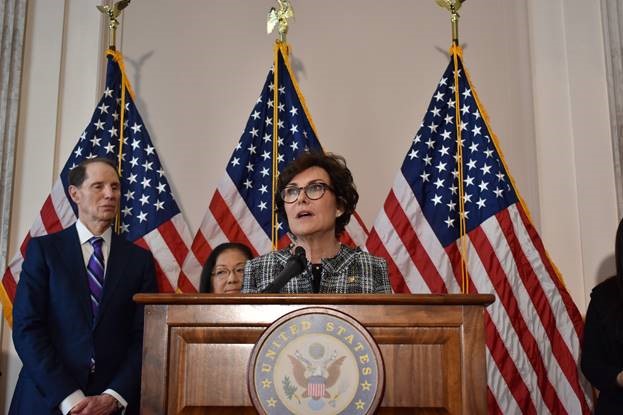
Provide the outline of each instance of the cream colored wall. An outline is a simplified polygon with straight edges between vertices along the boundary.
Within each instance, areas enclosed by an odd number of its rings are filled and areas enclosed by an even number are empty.
[[[585,311],[587,294],[596,281],[612,271],[612,242],[617,220],[599,2],[578,0],[518,1],[470,0],[461,11],[461,42],[465,43],[464,60],[499,138],[511,171],[551,255],[560,268],[579,308]],[[289,37],[297,75],[324,147],[347,157],[362,195],[359,210],[366,224],[371,225],[420,123],[435,86],[448,62],[445,54],[449,44],[449,16],[431,0],[386,2],[371,0],[294,0],[296,18]],[[216,0],[206,1],[134,0],[126,11],[119,47],[126,57],[127,70],[138,97],[138,104],[192,230],[196,230],[232,150],[240,135],[271,64],[273,37],[265,35],[265,15],[273,0]],[[11,228],[10,256],[16,251],[48,192],[53,179],[90,118],[102,84],[101,18],[94,8],[96,0],[67,0],[62,8],[57,1],[30,0],[29,7],[27,48]],[[12,348],[9,328],[2,332],[2,386],[6,409],[20,364]]]
[[[372,224],[423,116],[437,82],[448,64],[446,52],[450,44],[450,17],[432,1],[386,3],[373,0],[332,1],[316,0],[294,2],[296,17],[289,36],[299,80],[324,147],[347,157],[361,191],[360,212],[367,224]],[[175,186],[191,228],[196,229],[233,148],[241,134],[272,62],[273,37],[265,35],[265,14],[272,1],[213,0],[208,3],[186,1],[168,18],[164,18],[172,3],[166,0],[133,3],[125,16],[122,50],[127,58],[129,75],[141,99],[141,109]],[[534,154],[535,149],[531,102],[526,7],[512,2],[475,1],[464,9],[461,29],[462,39],[466,44],[465,59],[506,149],[507,156],[527,200],[534,205],[538,204],[537,188],[529,184],[536,181]]]
[[[605,62],[599,1],[569,0],[552,0],[548,1],[530,0],[528,4],[534,101],[536,152],[538,175],[539,205],[530,208],[540,210],[542,238],[552,257],[562,272],[572,295],[581,310],[585,311],[591,287],[614,273],[614,237],[618,220],[607,94]]]

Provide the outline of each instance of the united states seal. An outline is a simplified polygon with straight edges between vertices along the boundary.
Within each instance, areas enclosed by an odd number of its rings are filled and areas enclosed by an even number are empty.
[[[254,347],[249,364],[249,390],[256,409],[264,414],[361,414],[372,413],[380,403],[384,382],[384,370],[380,352],[372,337],[361,324],[346,314],[333,309],[316,307],[303,309],[286,315],[275,322],[266,330]]]

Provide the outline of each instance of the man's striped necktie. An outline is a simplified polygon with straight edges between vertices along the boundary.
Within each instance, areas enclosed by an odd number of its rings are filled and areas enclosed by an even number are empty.
[[[96,318],[103,292],[104,278],[104,262],[102,248],[103,238],[95,236],[88,240],[93,248],[93,252],[89,259],[87,266],[88,280],[91,296],[90,294],[94,320]]]

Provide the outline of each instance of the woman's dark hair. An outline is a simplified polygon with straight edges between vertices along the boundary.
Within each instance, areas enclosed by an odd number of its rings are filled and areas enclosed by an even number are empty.
[[[328,183],[332,188],[336,198],[338,208],[343,209],[343,214],[336,218],[335,231],[336,238],[341,235],[355,210],[359,197],[352,175],[346,164],[345,158],[336,154],[319,152],[304,152],[296,159],[291,162],[279,175],[275,196],[277,213],[282,217],[287,219],[285,211],[285,205],[280,196],[281,191],[285,188],[296,175],[312,167],[319,167],[326,171],[332,183]]]
[[[204,265],[201,273],[200,286],[199,292],[208,293],[212,291],[211,277],[218,258],[224,251],[231,250],[236,250],[240,252],[249,259],[252,259],[254,256],[251,250],[247,245],[235,242],[230,242],[226,243],[223,243],[215,247],[207,259]]]

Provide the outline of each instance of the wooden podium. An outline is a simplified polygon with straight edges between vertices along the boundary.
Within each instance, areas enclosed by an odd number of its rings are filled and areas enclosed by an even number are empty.
[[[189,414],[202,413],[225,414],[255,414],[247,387],[247,365],[254,345],[267,327],[285,314],[308,307],[325,307],[340,311],[352,317],[365,326],[380,348],[385,368],[385,391],[378,414],[483,414],[487,413],[485,351],[483,309],[495,300],[493,295],[290,295],[270,294],[242,295],[186,294],[139,294],[134,297],[137,302],[145,305],[145,320],[141,396],[141,413],[146,414]]]

